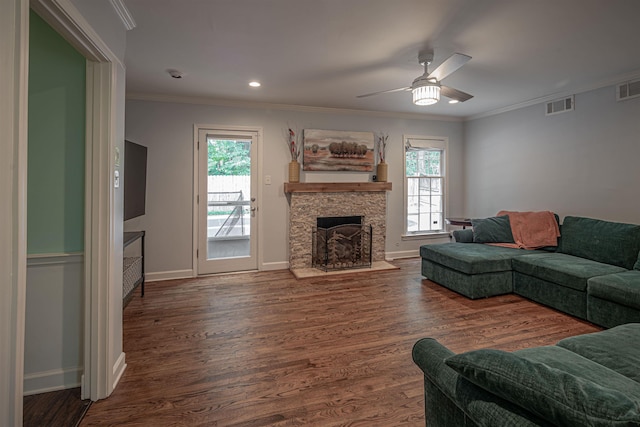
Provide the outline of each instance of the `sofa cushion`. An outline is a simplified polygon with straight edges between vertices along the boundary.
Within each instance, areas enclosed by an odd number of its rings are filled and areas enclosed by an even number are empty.
[[[451,269],[468,274],[475,274],[504,271],[511,271],[511,259],[515,256],[523,253],[522,249],[505,248],[475,243],[460,243],[456,242],[421,246],[420,250],[420,254],[423,259],[443,265]]]
[[[626,269],[632,269],[637,262],[640,249],[640,225],[611,222],[589,218],[566,216],[561,227],[562,236],[558,252],[572,255],[622,267]]]
[[[547,350],[542,357],[545,362],[540,362],[528,359],[535,358],[535,353],[531,352],[524,357],[503,351],[490,349],[474,351],[453,356],[446,359],[447,364],[471,382],[491,392],[528,410],[557,425],[628,426],[640,422],[640,385],[629,379],[567,350],[557,347],[558,350]],[[549,366],[547,362],[559,358],[562,369]],[[575,375],[563,369],[576,365],[580,366]],[[579,375],[586,372],[587,377]]]
[[[522,255],[514,258],[512,264],[513,270],[521,273],[574,289],[581,291],[586,291],[587,285],[587,280],[592,277],[622,272],[627,271],[623,268],[598,262],[562,253],[548,253],[538,252]]]
[[[452,234],[456,242],[467,243],[472,243],[473,241],[473,230],[471,229],[463,229],[461,230],[454,230]]]
[[[640,271],[634,270],[619,273],[596,277],[592,278],[588,280],[588,294],[603,299],[640,310]]]
[[[479,219],[472,219],[471,221],[473,228],[473,237],[475,243],[514,243],[514,240],[508,215],[507,215]]]
[[[560,341],[557,345],[578,354],[640,383],[640,323],[629,323],[599,332],[570,337]]]
[[[545,346],[529,348],[513,352],[513,354],[526,359],[532,362],[542,363],[548,366],[578,377],[586,379],[604,387],[612,388],[621,392],[631,399],[640,403],[640,385],[633,379],[613,369],[579,353],[575,352],[568,348],[555,345],[557,346]],[[611,349],[608,350],[611,356]],[[614,349],[613,353],[618,353]]]

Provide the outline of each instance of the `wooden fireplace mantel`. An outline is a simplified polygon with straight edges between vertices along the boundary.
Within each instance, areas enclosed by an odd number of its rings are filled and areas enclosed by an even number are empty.
[[[392,191],[392,183],[388,182],[355,182],[351,183],[284,183],[284,193],[298,193],[302,192],[311,193],[322,193],[345,192],[367,192]]]

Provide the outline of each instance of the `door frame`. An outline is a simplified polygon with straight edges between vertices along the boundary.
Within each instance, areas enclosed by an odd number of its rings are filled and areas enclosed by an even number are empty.
[[[197,260],[198,268],[198,275],[234,272],[239,271],[255,271],[258,267],[258,237],[260,226],[257,214],[260,201],[258,197],[258,176],[257,172],[259,139],[257,131],[208,129],[199,130],[199,141],[198,160],[200,169],[199,173],[198,214],[198,225],[200,231],[197,242],[199,255]],[[209,258],[208,214],[208,190],[209,192],[208,155],[210,138],[215,140],[226,139],[238,141],[250,141],[250,151],[249,155],[250,163],[250,200],[246,201],[250,216],[249,249],[250,254],[228,258]]]
[[[3,349],[0,355],[0,424],[12,427],[22,426],[24,363],[25,306],[26,284],[26,217],[28,86],[29,0],[10,0],[0,4],[0,57],[4,58],[0,65],[0,70],[3,77],[0,81],[0,138],[0,196],[4,202],[0,206],[0,290],[3,296],[0,300],[0,345]]]
[[[122,253],[122,212],[116,212],[116,193],[113,185],[113,175],[115,168],[114,152],[124,134],[124,122],[118,119],[118,101],[121,89],[117,84],[124,81],[124,65],[89,24],[70,0],[31,0],[31,7],[56,31],[85,57],[87,62],[86,117],[85,191],[84,290],[84,342],[83,353],[84,372],[81,385],[83,399],[88,398],[94,401],[110,396],[126,367],[125,358],[121,345],[122,303],[120,292],[122,276],[117,274],[118,261]]]
[[[227,131],[252,132],[257,133],[257,153],[256,172],[258,179],[257,191],[256,218],[258,229],[256,246],[257,256],[257,267],[259,271],[263,269],[263,250],[262,252],[263,230],[262,202],[263,190],[260,177],[262,173],[263,157],[263,128],[260,126],[243,126],[229,125],[207,124],[194,124],[193,141],[193,172],[192,217],[193,230],[192,243],[192,277],[198,277],[198,260],[197,256],[199,233],[198,199],[199,191],[199,157],[198,153],[199,139],[199,131],[209,129],[223,132]]]
[[[85,316],[85,345],[85,385],[93,401],[108,395],[117,382],[118,372],[109,352],[118,333],[115,304],[111,304],[115,297],[113,267],[115,249],[113,239],[123,226],[115,220],[113,190],[104,188],[105,182],[111,184],[111,154],[117,138],[118,122],[116,111],[117,72],[124,73],[124,67],[69,0],[32,0],[31,5],[41,17],[84,55],[94,71],[93,87],[87,88],[87,123],[92,120],[92,134],[87,133],[87,151],[93,151],[92,167],[86,170],[87,185],[91,184],[101,191],[92,195],[93,210],[87,205],[85,231],[90,247],[85,247],[86,279],[96,280],[86,283]],[[0,285],[6,296],[0,303],[1,311],[0,318],[6,321],[6,328],[0,328],[0,342],[6,351],[0,357],[0,425],[22,427],[23,404],[26,267],[26,202],[27,160],[29,0],[11,0],[2,4],[1,28],[0,33],[8,43],[0,43],[0,51],[7,60],[0,67],[9,77],[0,81],[0,92],[6,95],[0,101],[0,151],[7,156],[1,156],[1,175],[0,194],[8,202],[0,208],[0,266],[3,266]]]

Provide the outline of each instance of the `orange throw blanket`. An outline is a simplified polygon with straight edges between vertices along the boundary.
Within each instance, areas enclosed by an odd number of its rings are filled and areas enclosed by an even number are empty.
[[[497,216],[508,215],[515,243],[498,243],[493,245],[514,248],[531,249],[535,249],[548,246],[557,246],[557,239],[560,235],[559,227],[557,222],[553,213],[549,211],[529,212],[499,211]]]

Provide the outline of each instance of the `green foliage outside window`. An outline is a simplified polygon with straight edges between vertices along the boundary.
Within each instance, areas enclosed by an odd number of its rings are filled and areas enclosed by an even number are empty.
[[[250,153],[251,141],[232,140],[208,139],[208,175],[227,176],[250,175],[251,160]]]
[[[441,157],[442,151],[438,150],[418,150],[414,151],[408,151],[406,154],[406,176],[440,176],[442,172],[441,167]]]

